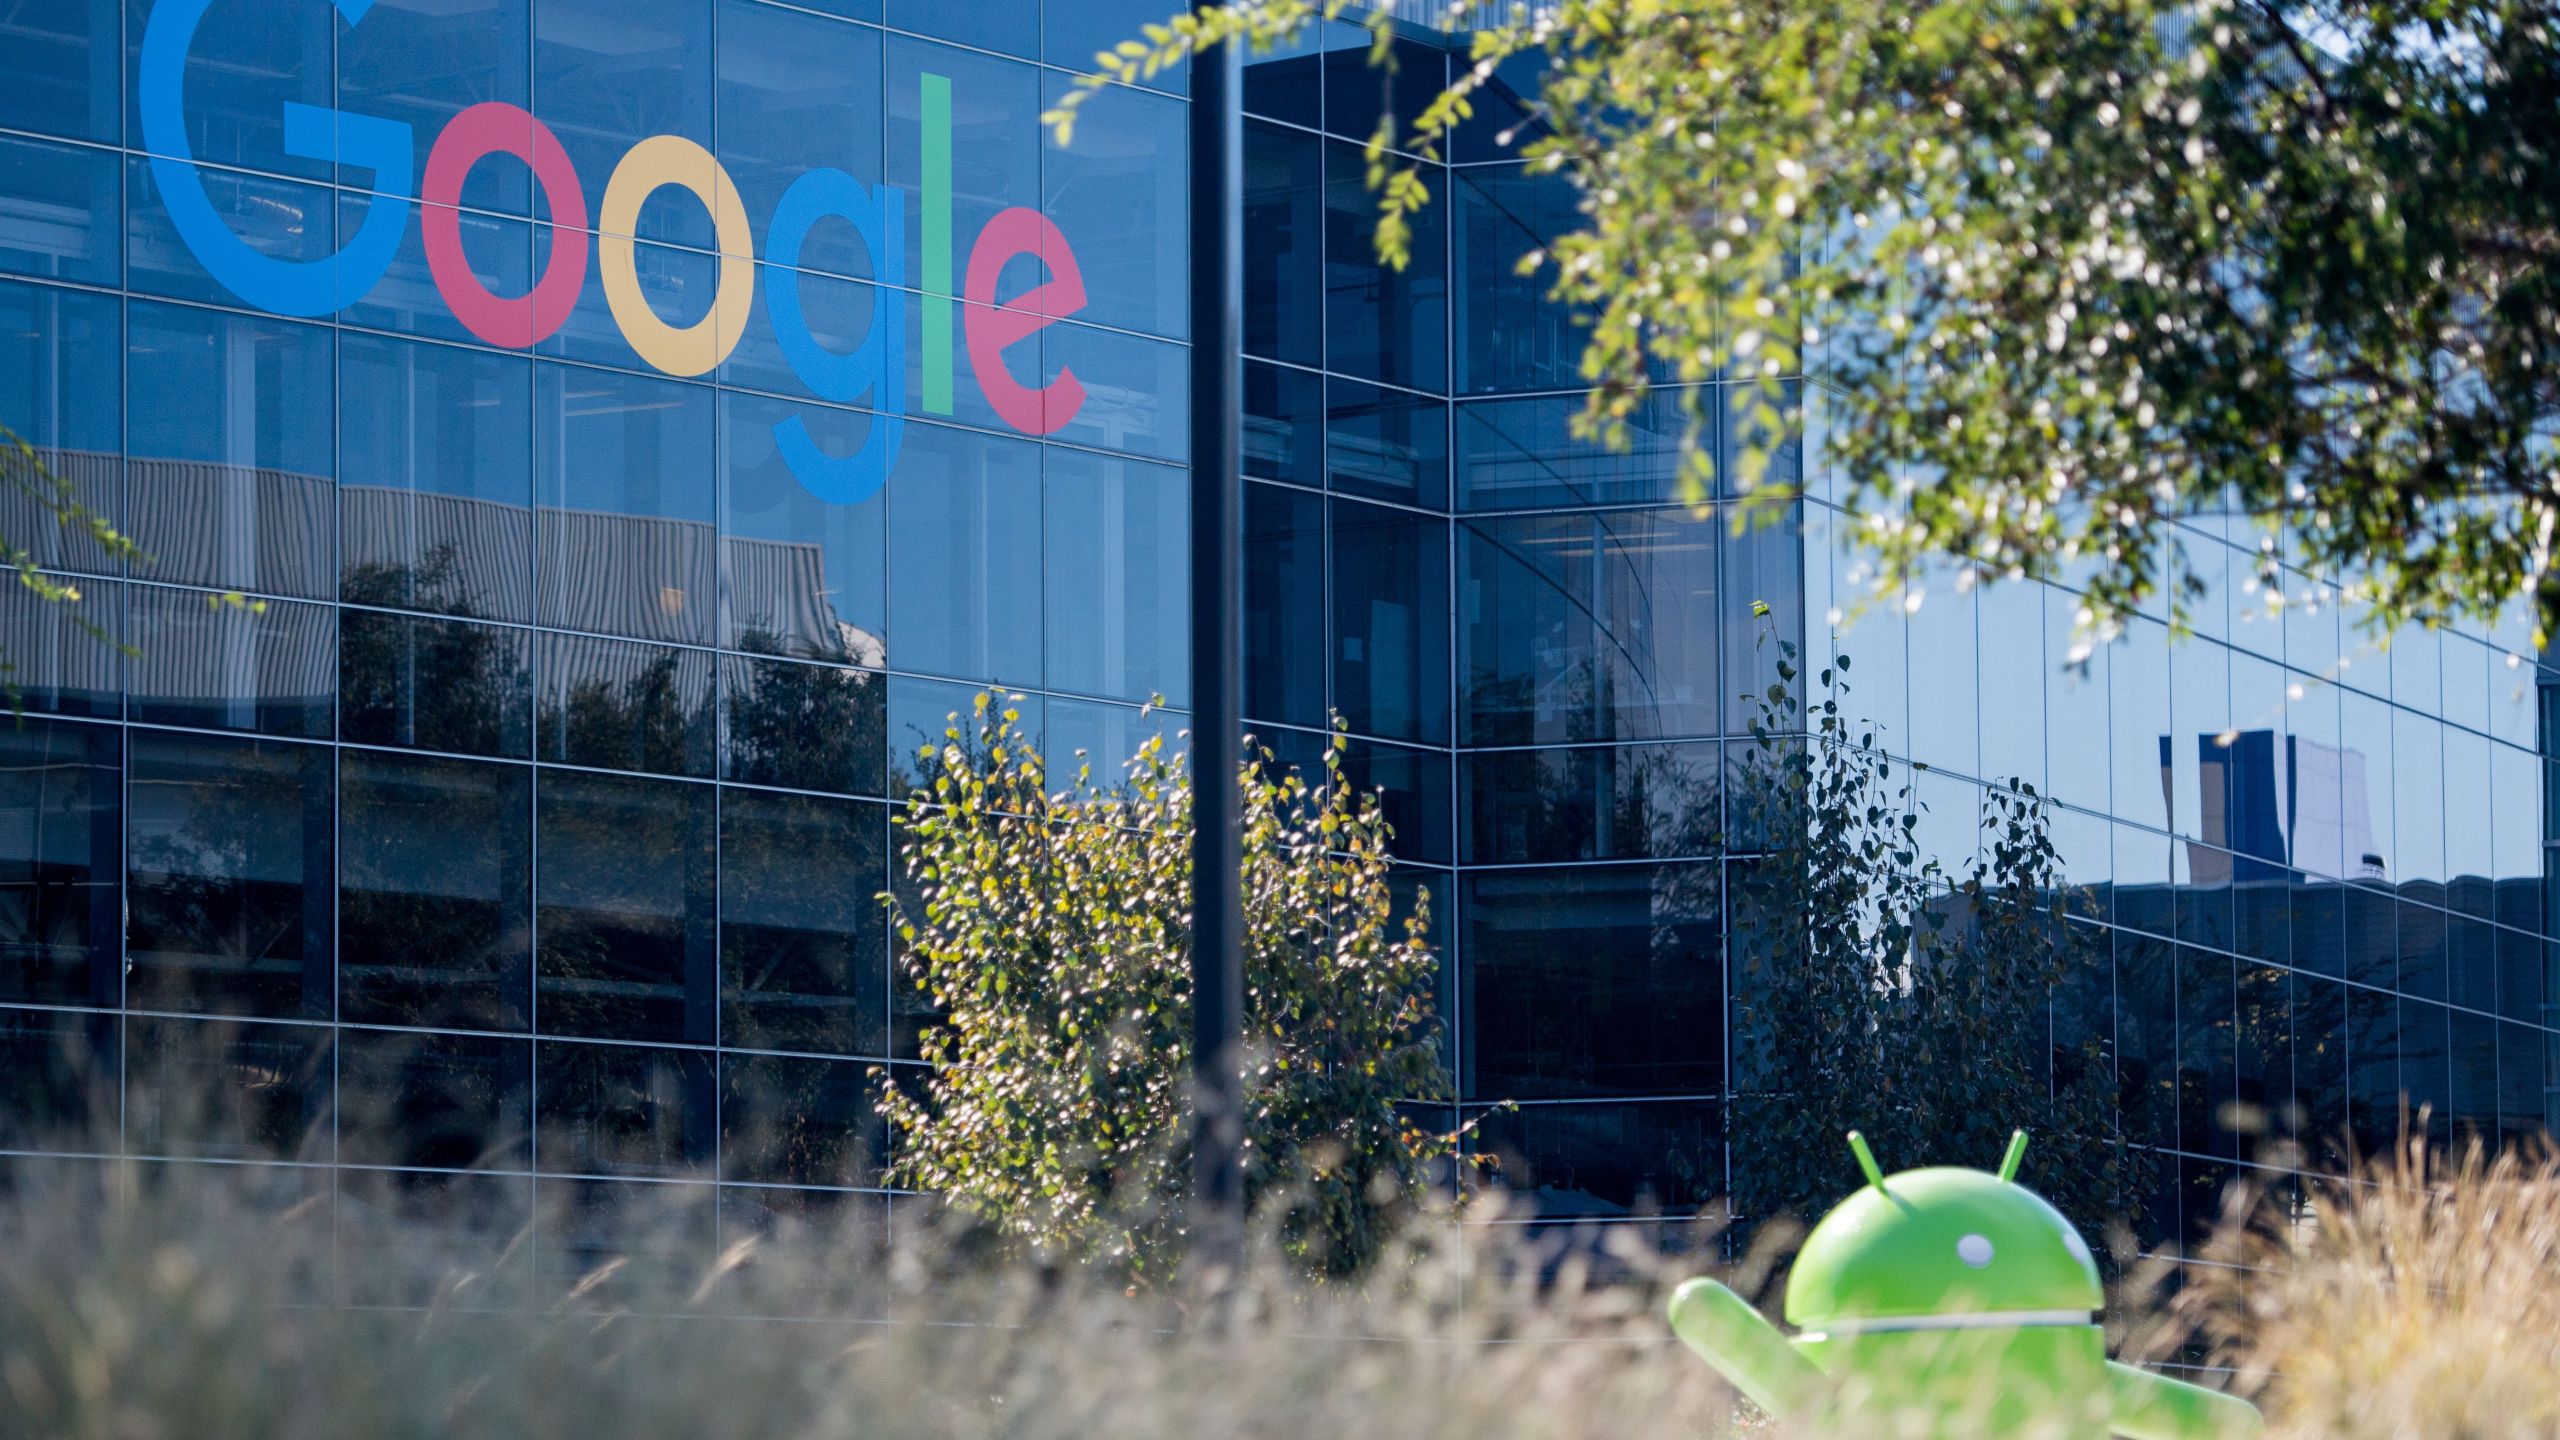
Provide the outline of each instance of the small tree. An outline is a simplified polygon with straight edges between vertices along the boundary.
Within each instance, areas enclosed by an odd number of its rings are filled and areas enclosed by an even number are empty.
[[[1994,1163],[2013,1127],[2035,1133],[2032,1183],[2092,1234],[2129,1215],[2142,1197],[2140,1159],[2122,1134],[2100,1044],[2056,1034],[2054,1007],[2069,1005],[2076,969],[2086,958],[2043,800],[2023,780],[1985,793],[1982,854],[1956,879],[1917,845],[1919,802],[1870,732],[1859,733],[1842,709],[1850,660],[1843,654],[1820,674],[1821,702],[1800,719],[1795,647],[1780,642],[1779,680],[1761,699],[1735,800],[1738,848],[1761,852],[1736,889],[1736,1087],[1742,1103],[1732,1131],[1736,1198],[1746,1216],[1818,1217],[1854,1182],[1841,1135],[1859,1127],[1890,1166]]]
[[[912,1094],[891,1088],[881,1101],[896,1138],[892,1173],[897,1182],[948,1197],[1008,1237],[1053,1258],[1103,1260],[1145,1283],[1165,1277],[1177,1252],[1189,1179],[1185,1091],[1191,1063],[1189,940],[1192,785],[1182,759],[1151,738],[1109,787],[1082,764],[1061,788],[1001,698],[984,693],[923,757],[930,778],[898,819],[909,900],[889,897],[906,972],[943,1015],[921,1040],[930,1069]],[[1376,793],[1357,791],[1341,776],[1338,737],[1317,777],[1278,772],[1268,752],[1242,766],[1245,910],[1246,1200],[1275,1224],[1287,1253],[1319,1274],[1358,1270],[1423,1198],[1457,1138],[1415,1125],[1401,1105],[1449,1095],[1434,1008],[1427,894],[1400,927],[1391,921],[1389,833]]]

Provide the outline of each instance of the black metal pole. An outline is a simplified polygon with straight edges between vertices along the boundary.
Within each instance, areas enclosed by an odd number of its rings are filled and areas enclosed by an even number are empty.
[[[1242,814],[1236,778],[1241,757],[1241,436],[1242,210],[1241,54],[1232,43],[1193,58],[1189,117],[1191,346],[1190,378],[1192,647],[1194,818],[1191,968],[1194,1001],[1193,1258],[1197,1279],[1212,1289],[1223,1288],[1241,1269],[1244,1254],[1243,1107],[1240,1049],[1243,1015]]]

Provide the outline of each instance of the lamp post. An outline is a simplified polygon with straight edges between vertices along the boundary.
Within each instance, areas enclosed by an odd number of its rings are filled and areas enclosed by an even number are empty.
[[[1191,971],[1194,1014],[1192,1251],[1196,1279],[1211,1289],[1223,1288],[1241,1269],[1244,1254],[1243,1103],[1240,1051],[1243,1012],[1242,816],[1237,774],[1241,758],[1241,436],[1242,210],[1241,47],[1225,43],[1192,58],[1189,114],[1190,224],[1191,671],[1194,810]]]

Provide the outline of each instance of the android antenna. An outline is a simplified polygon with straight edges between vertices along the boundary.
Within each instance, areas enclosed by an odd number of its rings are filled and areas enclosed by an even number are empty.
[[[1880,1191],[1885,1190],[1885,1177],[1862,1133],[1856,1130],[1847,1132],[1847,1141],[1869,1183]]]
[[[1999,1169],[1997,1178],[2004,1183],[2013,1183],[2023,1158],[2028,1141],[2028,1134],[2023,1128],[2014,1131]]]

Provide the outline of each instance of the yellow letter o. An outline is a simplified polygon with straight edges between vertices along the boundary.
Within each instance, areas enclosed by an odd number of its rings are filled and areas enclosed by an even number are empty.
[[[746,326],[754,289],[753,243],[747,215],[734,182],[709,151],[687,138],[663,134],[644,139],[627,152],[610,178],[599,212],[599,268],[610,312],[632,348],[648,365],[673,376],[698,376],[713,370],[737,346]],[[710,313],[689,326],[676,327],[660,319],[643,296],[637,274],[634,235],[642,205],[659,187],[679,185],[704,203],[714,223],[720,270]]]

